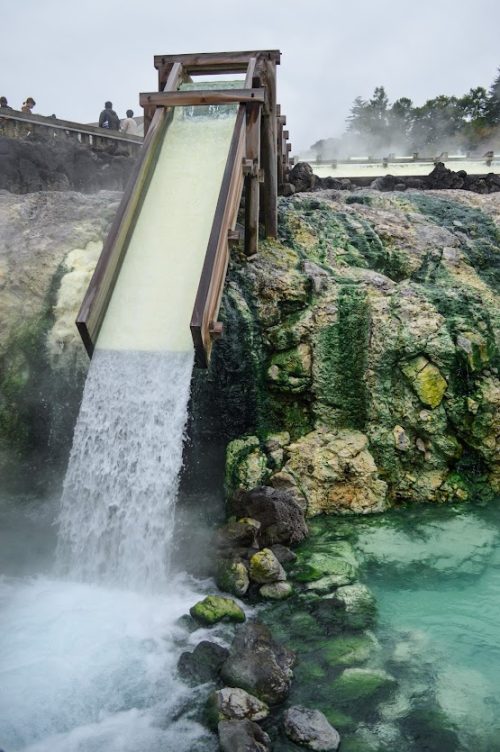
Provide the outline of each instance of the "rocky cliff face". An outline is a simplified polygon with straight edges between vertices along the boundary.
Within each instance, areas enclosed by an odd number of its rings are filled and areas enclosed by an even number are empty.
[[[291,489],[310,514],[380,511],[399,502],[462,500],[500,490],[500,384],[498,379],[500,248],[500,194],[482,196],[459,191],[388,193],[327,191],[280,200],[280,241],[261,243],[259,254],[251,260],[235,254],[229,272],[221,314],[227,332],[215,348],[211,372],[194,391],[194,400],[216,399],[228,441],[227,490],[265,485]],[[73,322],[120,194],[38,193],[20,197],[0,191],[0,464],[4,473],[18,457],[41,464],[67,452],[87,362]]]
[[[500,250],[500,195],[480,196],[458,191],[394,194],[325,191],[312,197],[304,194],[280,201],[280,242],[262,244],[258,257],[232,263],[224,306],[228,338],[217,349],[213,364],[222,387],[221,406],[241,402],[239,431],[256,436],[229,446],[227,476],[241,486],[264,483],[279,487],[293,487],[306,501],[309,514],[380,511],[397,502],[447,501],[500,491],[500,385],[498,377]],[[274,436],[286,430],[291,439],[276,443]]]
[[[19,196],[0,190],[0,473],[4,486],[44,477],[52,465],[65,457],[71,443],[71,434],[87,366],[87,359],[73,323],[121,194],[106,192],[89,195],[67,192],[42,192]]]

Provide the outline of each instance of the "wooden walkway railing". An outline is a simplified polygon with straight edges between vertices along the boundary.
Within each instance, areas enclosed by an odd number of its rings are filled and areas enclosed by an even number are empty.
[[[141,147],[144,138],[138,136],[134,136],[98,127],[50,117],[24,113],[0,107],[0,134],[12,138],[21,138],[32,134],[47,137],[59,138],[64,137],[76,140],[83,144],[89,145],[95,148],[105,148],[113,143],[126,146],[130,154],[135,154]]]

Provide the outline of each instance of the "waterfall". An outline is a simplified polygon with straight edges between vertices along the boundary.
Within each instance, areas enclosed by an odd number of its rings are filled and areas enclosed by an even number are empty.
[[[161,589],[166,583],[173,530],[173,514],[182,460],[183,433],[186,421],[193,352],[181,353],[96,350],[87,379],[63,490],[60,518],[58,564],[61,571],[74,579],[141,590]]]

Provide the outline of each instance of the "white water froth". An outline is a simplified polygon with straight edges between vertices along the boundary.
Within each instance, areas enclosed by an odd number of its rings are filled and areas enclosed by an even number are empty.
[[[187,581],[176,580],[164,594],[143,594],[79,583],[53,580],[41,577],[33,580],[0,579],[0,747],[8,752],[165,752],[174,749],[178,752],[207,752],[216,746],[194,717],[193,691],[177,679],[175,668],[186,634],[176,621],[199,596]]]
[[[87,379],[63,490],[59,523],[58,564],[60,571],[77,580],[142,590],[162,590],[167,582],[170,547],[173,531],[173,515],[182,460],[183,435],[186,421],[193,353],[163,353],[96,350]]]

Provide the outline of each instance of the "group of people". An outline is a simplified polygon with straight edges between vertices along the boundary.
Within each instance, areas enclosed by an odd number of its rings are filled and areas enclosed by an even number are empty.
[[[99,119],[99,126],[131,135],[139,135],[139,134],[136,122],[133,117],[134,113],[130,109],[126,111],[126,117],[122,122],[113,108],[112,102],[106,101],[104,106],[104,110],[101,111]]]
[[[35,100],[31,97],[28,97],[23,103],[20,111],[27,114],[31,114],[33,108],[36,104]],[[0,96],[0,108],[10,110],[15,109],[9,106],[7,98],[4,96]]]

